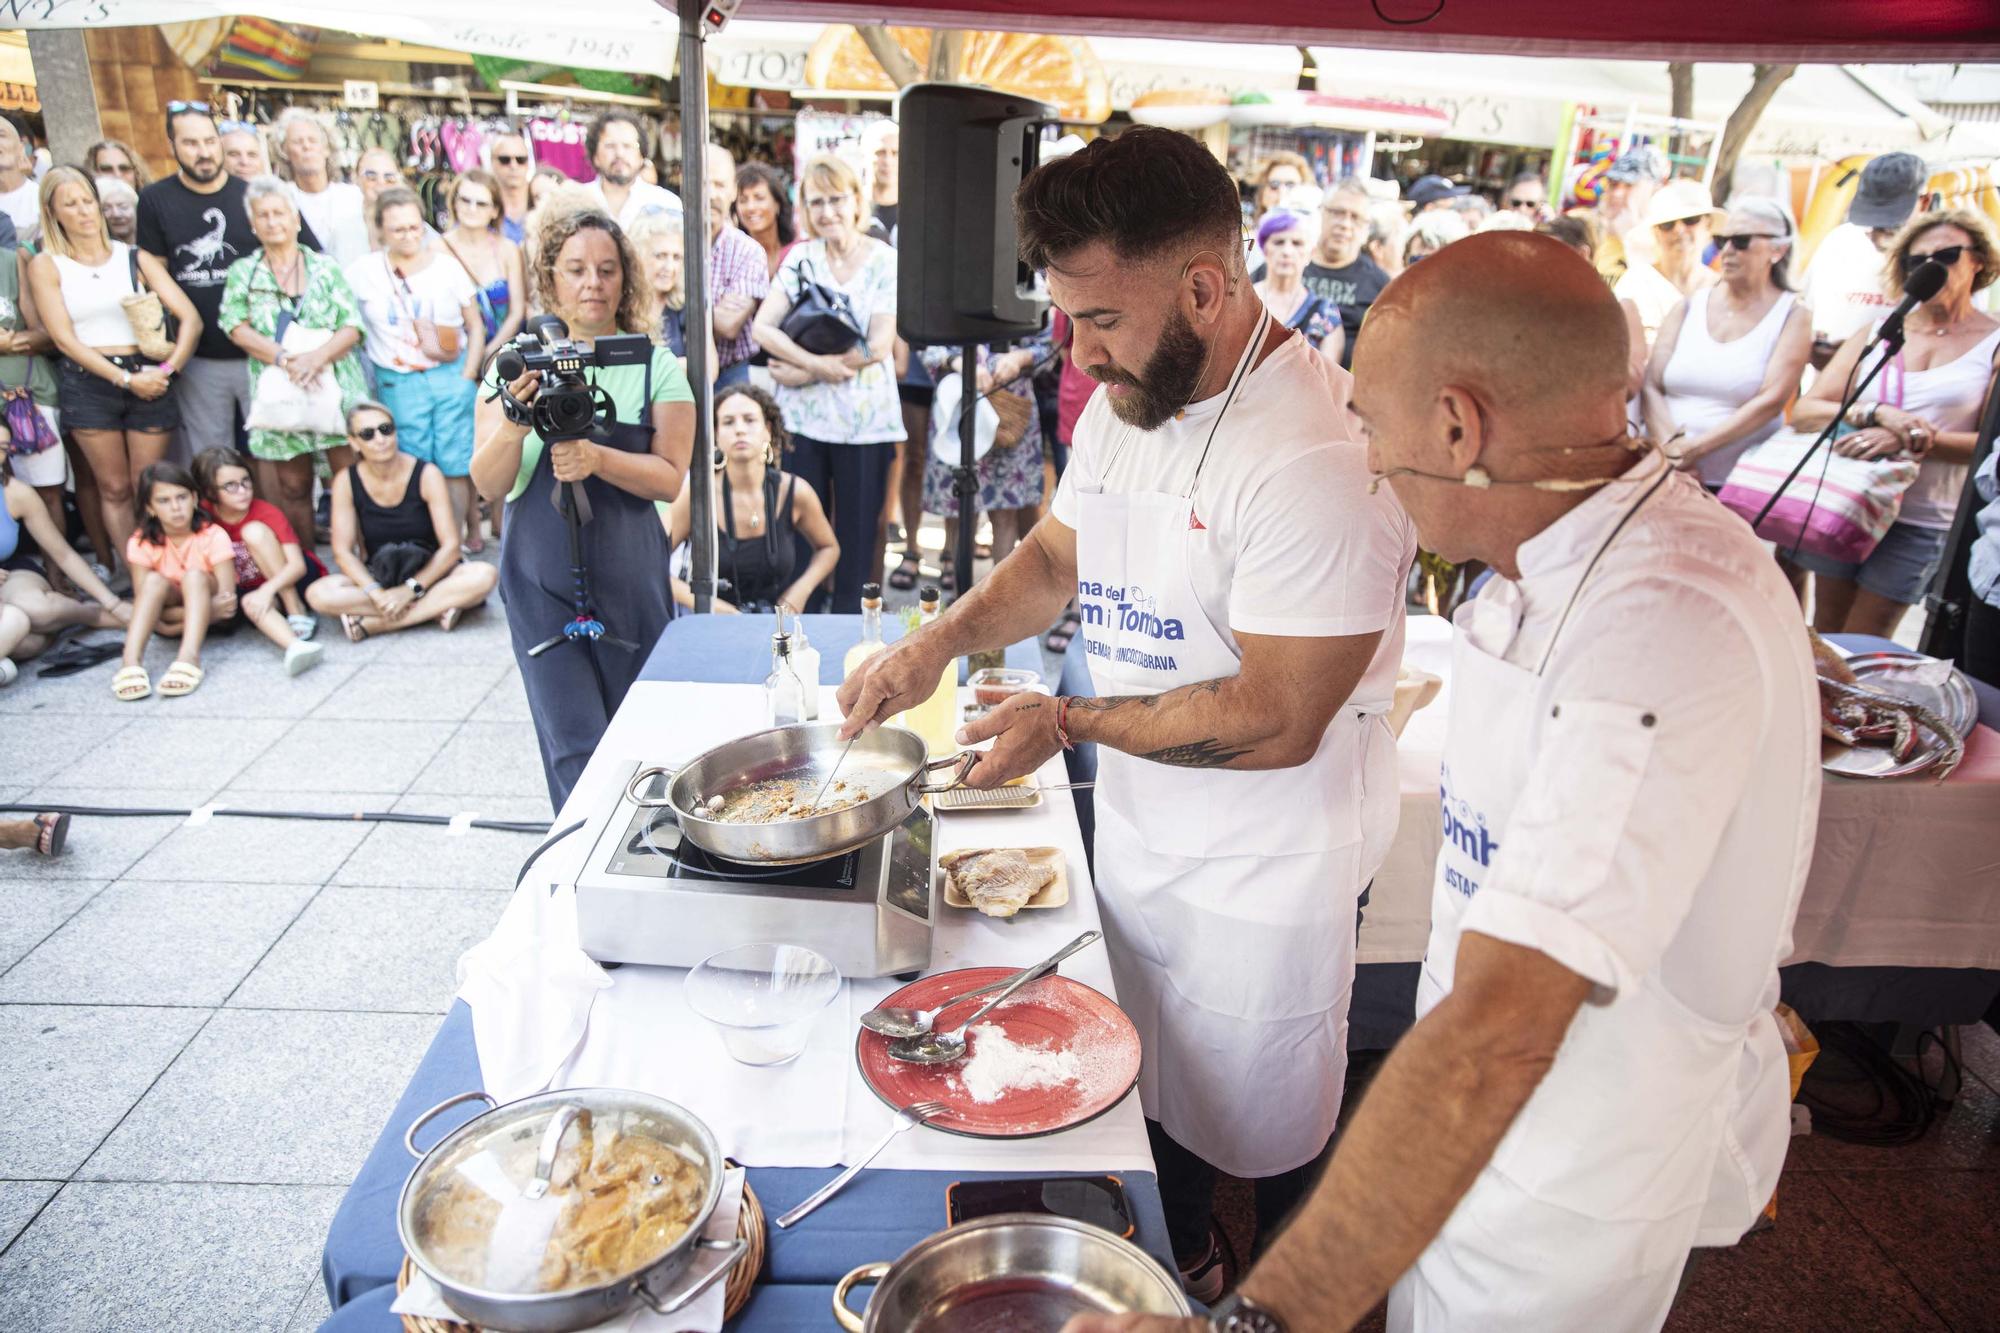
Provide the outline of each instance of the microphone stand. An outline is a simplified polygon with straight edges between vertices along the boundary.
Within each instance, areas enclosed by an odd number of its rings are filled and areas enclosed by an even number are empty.
[[[1760,535],[1764,520],[1817,451],[1828,444],[1849,410],[1890,361],[1902,351],[1906,338],[1902,319],[1895,319],[1886,323],[1877,338],[1862,354],[1864,360],[1878,345],[1884,350],[1875,365],[1862,379],[1847,390],[1836,413],[1763,507],[1751,525]],[[1802,539],[1804,531],[1803,525],[1799,533]]]

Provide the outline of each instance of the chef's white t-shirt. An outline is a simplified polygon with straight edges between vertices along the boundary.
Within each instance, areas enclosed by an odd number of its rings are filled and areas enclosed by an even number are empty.
[[[1213,627],[1235,648],[1234,632],[1269,636],[1340,637],[1387,631],[1351,699],[1374,712],[1391,703],[1403,642],[1405,576],[1416,551],[1415,528],[1386,485],[1370,496],[1365,446],[1355,438],[1347,408],[1353,378],[1294,334],[1246,376],[1198,471],[1189,562],[1197,601]],[[1118,493],[1145,491],[1186,492],[1224,398],[1218,393],[1152,432],[1140,432],[1117,419],[1101,386],[1079,416],[1069,461],[1051,511],[1065,525],[1078,528],[1080,484]]]

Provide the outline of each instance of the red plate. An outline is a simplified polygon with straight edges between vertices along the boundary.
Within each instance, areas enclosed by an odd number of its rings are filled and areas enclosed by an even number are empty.
[[[1116,1106],[1137,1083],[1141,1054],[1140,1035],[1125,1012],[1097,990],[1057,974],[1028,984],[980,1021],[968,1038],[969,1055],[949,1065],[922,1065],[894,1059],[888,1053],[889,1039],[863,1029],[857,1040],[857,1061],[863,1078],[880,1099],[896,1109],[931,1099],[950,1108],[927,1122],[930,1127],[971,1137],[1005,1138],[1047,1135],[1085,1123]],[[922,978],[888,996],[881,1004],[923,1009],[1006,977],[1016,968],[990,967],[965,969]],[[981,1060],[982,1027],[996,1025],[1016,1052],[1006,1066],[997,1062],[997,1049]],[[936,1018],[940,1031],[967,1019],[989,996],[956,1003]]]

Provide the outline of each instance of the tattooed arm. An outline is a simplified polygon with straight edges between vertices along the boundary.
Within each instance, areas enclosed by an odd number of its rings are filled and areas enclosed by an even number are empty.
[[[1237,634],[1242,664],[1238,675],[1199,682],[1160,694],[1072,699],[1067,712],[1068,732],[1072,742],[1091,741],[1160,763],[1185,767],[1250,770],[1292,768],[1309,761],[1334,714],[1346,703],[1374,655],[1380,632],[1346,637],[1314,638]],[[961,744],[996,738],[993,747],[969,775],[968,785],[989,788],[1033,770],[1061,747],[1055,731],[1056,701],[1037,695],[1019,695],[959,731]]]

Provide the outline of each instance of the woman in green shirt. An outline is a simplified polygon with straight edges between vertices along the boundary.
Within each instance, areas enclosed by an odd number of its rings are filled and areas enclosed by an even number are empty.
[[[250,181],[244,199],[261,249],[230,265],[218,320],[232,341],[247,353],[252,399],[263,375],[276,370],[303,386],[329,373],[340,389],[342,412],[366,396],[365,378],[354,350],[362,336],[361,317],[352,292],[337,261],[299,244],[300,217],[289,189],[274,176]],[[252,430],[248,432],[249,453],[272,469],[276,487],[265,487],[300,537],[308,542],[315,529],[312,499],[315,461],[324,453],[330,476],[354,462],[344,431],[325,433]],[[310,350],[287,351],[283,344],[285,326],[331,333],[331,337]]]
[[[484,499],[507,501],[500,566],[509,627],[539,741],[552,803],[559,810],[672,613],[666,540],[653,503],[676,497],[688,469],[695,422],[692,392],[672,352],[655,346],[647,364],[589,370],[586,377],[611,397],[619,425],[582,439],[547,443],[528,426],[511,420],[505,403],[483,395],[478,405],[471,478]],[[620,333],[646,333],[644,275],[619,227],[602,212],[588,211],[543,220],[536,241],[536,289],[576,339],[594,340]],[[581,526],[582,551],[603,636],[561,640],[574,619],[569,528],[555,502],[559,487],[573,484],[587,502],[590,519]],[[540,388],[540,373],[529,372],[505,386],[516,401],[531,405]],[[536,655],[531,650],[553,639],[557,645]]]
[[[34,311],[33,300],[25,281],[26,253],[0,250],[0,394],[10,397],[25,387],[54,435],[57,426],[58,388],[53,364],[47,356],[55,346]],[[15,476],[35,488],[51,513],[61,514],[67,468],[63,448],[59,441],[34,453],[22,448],[29,442],[15,439],[9,447]]]

